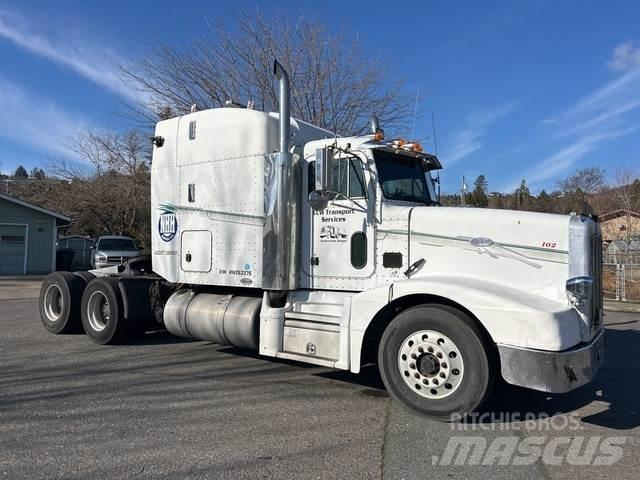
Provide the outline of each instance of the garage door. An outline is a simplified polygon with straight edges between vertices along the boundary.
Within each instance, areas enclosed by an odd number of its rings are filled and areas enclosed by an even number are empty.
[[[26,226],[0,225],[0,275],[23,274],[26,251]]]

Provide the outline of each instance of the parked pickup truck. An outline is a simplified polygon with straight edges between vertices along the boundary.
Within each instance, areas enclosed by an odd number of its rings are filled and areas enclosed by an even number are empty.
[[[115,265],[120,265],[130,258],[134,257],[139,255],[139,249],[132,238],[125,236],[101,236],[96,241],[92,247],[91,264],[92,268],[97,269]]]

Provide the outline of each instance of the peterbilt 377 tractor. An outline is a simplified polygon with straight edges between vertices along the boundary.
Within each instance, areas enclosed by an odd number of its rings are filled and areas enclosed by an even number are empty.
[[[390,396],[415,412],[444,420],[473,411],[487,398],[496,377],[515,385],[550,392],[567,392],[590,381],[602,363],[604,350],[601,291],[601,242],[598,223],[585,216],[439,206],[432,176],[442,166],[436,156],[423,152],[418,144],[386,139],[373,117],[371,134],[347,138],[290,117],[288,73],[276,61],[274,73],[279,85],[279,113],[270,113],[241,108],[221,108],[198,111],[156,124],[151,170],[152,258],[132,258],[122,265],[81,273],[53,273],[44,280],[40,298],[42,324],[54,334],[82,328],[98,344],[112,344],[161,326],[176,335],[254,350],[263,355],[358,372],[364,364],[376,363]]]

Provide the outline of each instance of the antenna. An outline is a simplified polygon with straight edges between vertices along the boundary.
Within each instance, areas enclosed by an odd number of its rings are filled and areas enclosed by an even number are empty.
[[[437,157],[438,153],[437,146],[436,129],[435,124],[435,115],[432,111],[431,118],[432,116],[432,129],[433,133],[434,151],[435,156]],[[437,180],[438,188],[437,194],[438,202],[440,202],[441,194],[441,193],[440,170],[438,170],[436,174],[437,175],[436,180]]]
[[[436,133],[435,120],[435,116],[433,112],[432,113],[432,126],[433,134],[434,148],[434,152],[437,157],[438,152],[437,151],[437,144]]]
[[[416,96],[414,108],[414,114],[413,118],[411,134],[410,138],[413,139],[414,137],[417,112],[419,96],[419,86],[416,91]]]

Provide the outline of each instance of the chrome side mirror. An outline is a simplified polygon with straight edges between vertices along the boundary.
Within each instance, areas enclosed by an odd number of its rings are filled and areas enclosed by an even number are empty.
[[[326,193],[319,190],[316,190],[309,193],[308,200],[311,207],[314,211],[321,211],[325,209],[328,205],[330,198]]]
[[[315,190],[310,193],[308,199],[311,208],[316,211],[324,210],[327,206],[329,201],[335,198],[335,192],[338,190],[337,185],[337,179],[335,178],[336,170],[336,165],[337,160],[334,155],[334,151],[329,147],[325,147],[316,149],[315,162]]]
[[[327,147],[316,149],[315,176],[315,189],[323,192],[336,190],[335,185],[336,181],[334,178],[335,169],[334,168],[335,159],[333,150]]]

